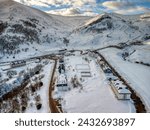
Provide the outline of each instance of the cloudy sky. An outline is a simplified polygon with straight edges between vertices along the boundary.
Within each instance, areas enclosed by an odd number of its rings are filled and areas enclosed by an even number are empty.
[[[16,1],[27,5],[32,7],[37,8],[43,11],[55,14],[66,15],[94,15],[99,14],[105,12],[114,12],[116,13],[128,15],[133,14],[145,13],[150,12],[150,0],[14,0]]]

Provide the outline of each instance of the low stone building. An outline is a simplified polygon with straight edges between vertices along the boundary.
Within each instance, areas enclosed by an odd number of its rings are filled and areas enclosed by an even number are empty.
[[[113,91],[117,98],[117,99],[122,100],[130,100],[131,92],[127,89],[125,85],[123,85],[121,81],[117,80],[113,81],[115,80],[111,80],[111,83],[110,84]]]

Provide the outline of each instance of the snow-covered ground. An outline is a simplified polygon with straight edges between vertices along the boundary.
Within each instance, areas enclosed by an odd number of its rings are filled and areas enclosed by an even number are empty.
[[[41,87],[41,89],[36,92],[38,96],[39,95],[41,96],[42,108],[39,110],[37,110],[36,106],[32,105],[32,106],[29,105],[26,111],[24,112],[29,113],[48,113],[50,112],[49,103],[49,87],[51,76],[54,63],[55,62],[51,61],[45,66],[44,65],[43,72],[40,74],[44,74],[44,78],[41,80],[43,83],[43,87]],[[30,99],[29,104],[36,104],[35,103],[35,101],[33,96],[31,96]]]
[[[148,42],[144,42],[144,46],[135,46],[128,48],[134,50],[136,51],[133,53],[128,57],[126,59],[132,62],[135,62],[149,64],[150,66],[150,41]]]
[[[30,72],[30,70],[34,69],[34,67],[38,65],[42,65],[43,66],[42,69],[39,74],[36,74],[30,77],[30,79],[28,83],[24,88],[20,90],[20,93],[17,93],[12,99],[13,102],[16,98],[17,99],[20,106],[19,110],[17,110],[17,112],[22,112],[21,109],[21,108],[23,104],[21,104],[22,100],[21,95],[27,93],[27,100],[25,101],[27,104],[27,106],[24,112],[29,113],[48,113],[50,112],[49,103],[49,87],[52,71],[54,63],[54,60],[44,59],[37,63],[37,60],[28,61],[26,65],[21,67],[18,67],[11,69],[9,64],[7,67],[10,70],[1,70],[7,68],[4,66],[1,66],[2,69],[0,70],[1,76],[0,81],[6,79],[8,79],[9,80],[4,82],[7,84],[11,84],[13,89],[14,81],[17,81],[19,75],[22,78],[21,73]],[[36,99],[35,99],[39,94],[40,100],[41,105],[42,103],[42,107],[39,109],[37,109],[36,104]],[[16,73],[17,74],[11,77],[13,78],[9,78],[7,73],[9,72],[7,71],[15,71]],[[14,104],[10,103],[9,105],[9,99],[4,101],[7,103],[8,103],[8,107],[15,111],[16,111],[12,105]],[[6,109],[4,104],[1,107],[1,111],[9,111],[7,107]],[[38,82],[42,82],[42,86],[37,88],[35,87],[37,87],[36,83],[40,83]],[[26,90],[30,90],[28,92],[24,91]],[[2,84],[4,83],[0,83],[0,85]],[[5,92],[3,95],[6,94]],[[2,105],[4,103],[3,101]],[[20,87],[19,85],[18,87]],[[33,87],[31,87],[32,85]],[[34,88],[34,91],[33,89]]]
[[[0,20],[1,27],[0,34],[0,62],[12,61],[34,57],[49,54],[54,54],[63,49],[74,50],[72,49],[82,50],[90,50],[102,48],[110,46],[119,46],[128,45],[127,52],[135,50],[135,52],[128,56],[125,61],[120,57],[123,51],[115,49],[108,49],[101,51],[101,52],[114,67],[123,75],[142,99],[149,111],[150,107],[150,81],[149,83],[150,71],[148,66],[133,63],[135,62],[150,63],[150,51],[149,42],[144,43],[150,39],[150,19],[149,14],[126,16],[115,14],[107,14],[109,13],[102,14],[96,17],[67,17],[48,14],[43,12],[10,0],[0,0]],[[130,101],[118,101],[114,96],[109,86],[106,81],[106,77],[93,59],[89,58],[89,55],[85,60],[85,57],[75,53],[76,56],[64,57],[67,68],[67,76],[70,86],[72,87],[70,83],[72,77],[77,76],[83,87],[73,89],[63,94],[64,98],[63,109],[67,112],[134,112],[133,105]],[[48,90],[48,86],[50,79],[50,75],[53,64],[49,64],[43,67],[44,71],[41,73],[46,76],[42,79],[44,86],[36,93],[42,95],[40,99],[44,102],[42,109],[37,112],[49,112],[48,103],[48,98],[47,94]],[[2,72],[2,80],[6,78],[6,73],[2,69],[8,69],[11,65],[0,66],[0,74]],[[17,73],[30,67],[36,64],[28,64],[28,65],[19,69],[16,68]],[[29,107],[26,112],[36,112],[38,111]],[[131,45],[131,43],[137,43],[140,42],[146,45],[145,46],[137,45]],[[87,78],[81,78],[82,74],[90,76]],[[85,69],[86,73],[81,73],[82,69]],[[30,102],[32,102],[34,98],[30,98]],[[90,107],[84,107],[88,105]]]
[[[84,112],[82,113],[91,112],[95,112],[93,113],[100,112],[118,112],[118,113],[122,112],[124,113],[135,112],[135,110],[134,106],[130,100],[126,101],[118,100],[115,96],[109,85],[103,72],[100,68],[96,63],[95,59],[91,58],[90,57],[86,55],[86,56],[79,55],[77,56],[73,56],[65,57],[65,62],[69,85],[71,85],[70,81],[72,77],[76,75],[82,87],[74,88],[72,87],[72,89],[64,94],[62,103],[62,107],[65,113],[66,112]],[[90,71],[91,75],[91,77],[83,77],[81,76],[81,72],[85,72],[83,71]],[[82,69],[78,70],[78,65],[82,65]],[[87,66],[87,65],[89,65],[89,70]]]
[[[117,14],[107,14],[107,13],[99,15],[96,17],[86,17],[82,16],[70,17],[61,16],[49,14],[43,12],[10,0],[2,0],[0,4],[1,11],[0,12],[0,16],[4,30],[1,30],[1,35],[0,40],[5,41],[0,46],[0,57],[2,57],[1,61],[9,60],[13,60],[30,57],[34,55],[42,55],[44,51],[48,51],[53,49],[58,50],[65,48],[72,49],[95,49],[108,46],[109,45],[117,45],[120,43],[125,43],[130,44],[130,42],[139,40],[140,41],[145,41],[145,36],[149,37],[149,33],[150,25],[149,18],[142,18],[150,16],[148,14],[142,15],[124,16]],[[15,50],[8,49],[7,45],[8,41],[11,46],[14,46]],[[29,33],[31,31],[36,33],[34,35]],[[12,43],[10,39],[17,42]],[[23,50],[27,49],[27,53]],[[16,28],[19,26],[21,29]],[[2,49],[6,46],[5,50]],[[27,40],[26,37],[30,37]],[[8,24],[10,26],[5,26]]]
[[[150,73],[150,68],[147,66],[139,64],[132,63],[127,61],[124,61],[120,55],[122,52],[121,50],[117,49],[110,48],[110,49],[101,50],[100,52],[106,59],[116,70],[118,72],[123,76],[134,90],[141,98],[143,102],[146,106],[147,111],[149,112],[150,110],[150,79],[149,81]],[[144,54],[143,57],[144,58],[145,58]],[[149,59],[148,57],[147,61]]]

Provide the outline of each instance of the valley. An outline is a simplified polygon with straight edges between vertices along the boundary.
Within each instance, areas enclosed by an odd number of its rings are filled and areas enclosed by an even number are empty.
[[[150,14],[128,15],[123,15],[112,13],[105,13],[95,16],[62,16],[45,13],[41,11],[10,0],[0,0],[0,112],[4,113],[86,113],[141,113],[150,112],[150,57]]]

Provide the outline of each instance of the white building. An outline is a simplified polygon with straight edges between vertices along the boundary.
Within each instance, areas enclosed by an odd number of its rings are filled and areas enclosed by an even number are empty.
[[[118,99],[123,100],[129,100],[131,95],[131,92],[127,89],[125,85],[123,85],[121,81],[117,80],[113,81],[115,80],[112,80],[110,86],[111,84],[111,87],[114,93]]]
[[[56,86],[58,91],[68,91],[69,89],[68,85],[67,84],[67,76],[64,74],[60,74],[58,77]]]
[[[15,61],[11,63],[11,66],[12,68],[17,67],[25,66],[26,65],[26,61],[22,60],[23,61]]]

